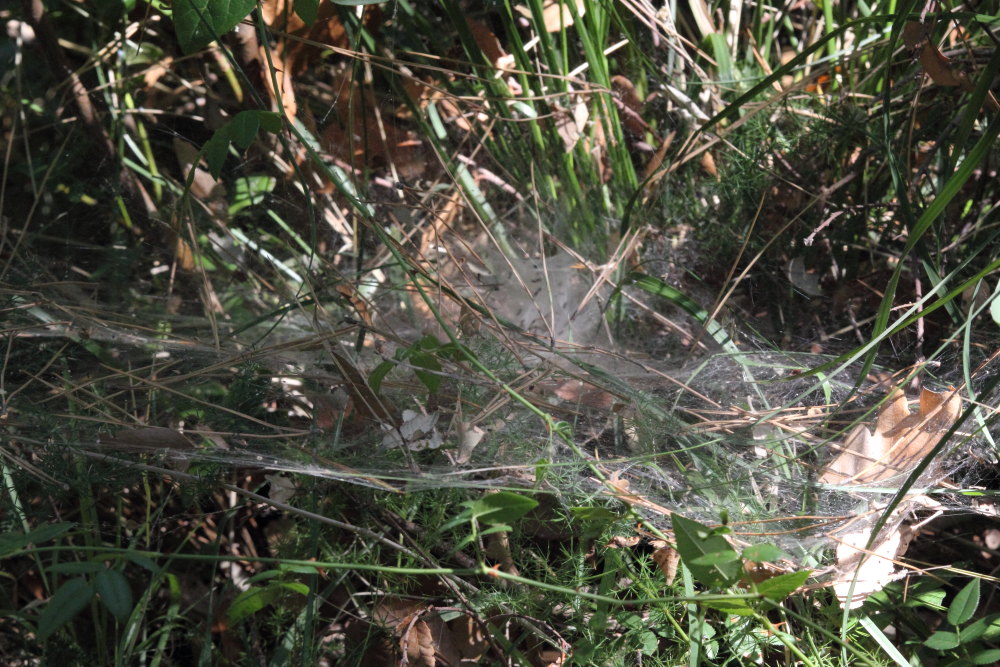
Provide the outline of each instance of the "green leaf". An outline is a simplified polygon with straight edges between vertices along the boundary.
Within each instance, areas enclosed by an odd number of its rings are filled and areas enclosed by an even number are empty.
[[[5,557],[18,551],[30,544],[40,545],[54,539],[71,530],[76,524],[66,522],[43,525],[27,533],[13,532],[0,535],[0,557]]]
[[[740,598],[736,598],[719,600],[701,600],[696,598],[698,604],[730,614],[741,616],[750,616],[754,614],[753,609],[748,605],[746,601]]]
[[[950,631],[936,631],[922,643],[930,649],[941,650],[950,650],[959,646],[959,641],[957,633]]]
[[[268,132],[275,133],[279,132],[281,127],[281,117],[275,112],[252,110],[240,112],[222,127],[218,129],[205,144],[202,150],[202,154],[209,171],[216,178],[220,178],[231,141],[241,148],[246,149],[254,139],[261,128]]]
[[[649,293],[663,298],[669,301],[686,312],[704,326],[710,336],[729,353],[740,355],[740,351],[722,326],[715,320],[711,318],[707,310],[703,309],[699,304],[682,292],[659,278],[640,272],[631,272],[625,278],[623,284],[627,285],[631,284]]]
[[[678,551],[684,564],[688,567],[694,577],[704,585],[715,587],[728,585],[738,578],[741,566],[738,558],[724,557],[720,561],[702,565],[696,561],[709,554],[736,553],[732,546],[722,537],[716,534],[708,527],[674,513],[672,520]]]
[[[79,577],[64,582],[48,602],[38,621],[38,639],[44,641],[60,629],[91,602],[94,593],[91,585],[86,579]]]
[[[972,663],[976,665],[983,665],[996,664],[1000,663],[1000,649],[989,649],[979,653],[973,654],[971,658]]]
[[[756,584],[754,589],[761,595],[775,602],[779,602],[787,597],[805,583],[811,573],[808,569],[775,576]]]
[[[228,620],[232,624],[237,624],[254,614],[271,605],[282,596],[289,592],[307,595],[310,589],[304,584],[296,582],[277,582],[264,587],[251,588],[239,594],[233,601],[227,613]]]
[[[84,561],[80,562],[72,561],[57,563],[49,567],[48,571],[57,574],[92,574],[106,568],[101,562],[91,561]]]
[[[979,605],[980,597],[980,580],[974,577],[956,596],[952,602],[948,610],[947,617],[948,622],[954,626],[960,625],[971,619]]]
[[[1000,614],[991,614],[983,618],[977,620],[959,631],[960,643],[967,644],[980,638],[986,635],[988,639],[995,638],[1000,631]]]
[[[131,613],[133,605],[133,600],[131,588],[125,576],[119,570],[103,567],[94,578],[94,588],[101,602],[119,622],[125,622]]]
[[[433,355],[423,352],[414,352],[411,357],[411,363],[416,367],[414,370],[416,376],[427,388],[430,393],[436,393],[443,379],[441,375],[437,373],[442,369],[441,365]],[[428,371],[437,371],[435,372],[426,372]]]
[[[274,569],[261,572],[251,577],[247,581],[248,584],[258,584],[282,576],[284,572],[278,569]]]
[[[248,112],[240,112],[228,123],[230,139],[234,143],[240,148],[247,149],[255,138],[260,127],[260,112],[250,111]]]
[[[396,365],[396,364],[390,361],[383,361],[382,363],[378,364],[368,377],[368,383],[373,392],[377,394],[380,392],[382,382],[388,374]]]
[[[733,63],[728,45],[724,36],[717,32],[712,32],[705,37],[710,50],[714,55],[718,68],[718,74],[720,83],[732,85],[734,81]]]
[[[161,568],[155,564],[152,560],[147,557],[132,553],[128,553],[126,556],[127,560],[153,573],[160,573]]]
[[[295,12],[303,21],[307,25],[312,25],[316,21],[318,14],[319,0],[295,0],[294,7]]]
[[[1000,614],[991,614],[976,623],[982,622],[987,626],[982,636],[986,640],[994,643],[1000,640]]]
[[[698,557],[687,563],[689,566],[693,563],[699,566],[708,566],[721,565],[738,560],[741,556],[733,550],[708,553]]]
[[[469,505],[473,518],[487,524],[509,523],[519,518],[536,507],[538,502],[530,498],[512,492],[503,491],[489,494]]]
[[[190,54],[202,48],[235,26],[252,11],[256,4],[256,0],[175,0],[173,4],[173,20],[178,41],[184,53]]]
[[[387,0],[331,0],[333,4],[337,5],[346,6],[359,6],[366,5],[379,4]]]
[[[263,175],[252,175],[237,179],[228,212],[230,216],[234,216],[241,211],[249,207],[262,203],[265,199],[265,195],[273,191],[277,181],[274,177]]]
[[[775,562],[787,557],[789,555],[778,547],[771,544],[759,544],[745,548],[742,553],[742,557],[746,560],[756,563]]]

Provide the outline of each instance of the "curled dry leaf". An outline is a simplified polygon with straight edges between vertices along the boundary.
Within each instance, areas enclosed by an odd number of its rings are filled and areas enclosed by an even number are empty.
[[[542,7],[542,19],[545,30],[550,33],[561,32],[564,28],[572,26],[574,22],[573,16],[567,4],[558,0],[544,0]],[[532,19],[533,15],[530,9],[523,5],[516,5],[515,10],[527,19]],[[575,0],[577,15],[582,17],[586,10],[586,0]]]
[[[900,577],[896,567],[896,560],[904,554],[914,534],[906,525],[900,524],[892,530],[885,532],[869,550],[864,549],[871,535],[870,526],[835,536],[838,543],[836,551],[837,573],[830,583],[839,601],[850,609],[859,607],[868,596],[881,590],[887,585]]]
[[[451,629],[452,622],[445,623],[437,609],[419,601],[389,597],[382,600],[372,612],[372,620],[390,630],[398,641],[398,646],[411,664],[432,667],[439,664],[450,665],[460,664],[471,648],[460,643]],[[461,638],[467,640],[469,634],[463,633]],[[481,647],[481,643],[477,642],[476,647]]]
[[[471,459],[472,454],[475,448],[487,433],[480,427],[468,422],[461,422],[457,429],[459,437],[458,452],[456,463],[461,464],[468,463]]]
[[[650,127],[642,117],[643,102],[631,81],[622,75],[614,75],[611,81],[613,90],[620,104],[621,117],[622,123],[627,132],[637,137],[643,137]]]
[[[269,498],[279,503],[285,503],[293,497],[298,489],[293,478],[289,475],[278,473],[267,473],[264,478],[270,483],[270,489],[268,493]]]
[[[102,439],[101,444],[121,449],[147,451],[164,449],[183,450],[193,450],[195,445],[182,433],[175,429],[151,426],[125,429],[117,431],[111,438]]]
[[[926,24],[915,22],[908,22],[904,28],[903,35],[904,44],[910,49],[916,51],[919,60],[923,68],[928,75],[936,84],[944,86],[960,86],[962,74],[952,70],[950,62],[930,40],[933,28],[933,23]]]
[[[938,393],[922,388],[918,413],[911,414],[904,392],[897,388],[892,391],[879,411],[874,434],[865,425],[858,425],[837,448],[840,452],[825,468],[819,478],[819,483],[843,485],[868,484],[882,481],[908,473],[935,448],[943,434],[949,430],[961,414],[961,398],[956,391]]]
[[[386,427],[387,431],[382,442],[382,447],[387,449],[404,445],[412,451],[421,451],[427,449],[438,449],[443,443],[443,438],[435,427],[440,413],[421,413],[411,410],[403,410],[403,421],[398,428]]]
[[[857,485],[879,483],[907,474],[936,447],[942,436],[954,425],[961,412],[961,399],[956,390],[940,393],[922,389],[917,413],[911,413],[904,392],[894,387],[878,412],[874,432],[862,425],[857,426],[846,438],[838,454],[825,468],[819,479],[822,484]],[[860,606],[867,597],[898,577],[896,561],[906,550],[914,532],[902,522],[913,503],[921,503],[919,495],[895,510],[886,523],[889,527],[878,536],[869,550],[865,548],[872,535],[873,521],[862,519],[830,535],[838,544],[836,551],[836,575],[830,583],[840,601],[851,609]]]
[[[914,52],[925,72],[936,85],[950,87],[960,87],[967,92],[972,92],[975,88],[975,83],[966,72],[954,66],[953,62],[939,50],[932,40],[934,22],[922,23],[914,21],[906,24],[903,31],[903,41],[907,48]],[[1000,105],[992,91],[987,91],[985,105],[994,110],[1000,110]]]
[[[653,545],[657,549],[652,553],[652,558],[664,575],[667,585],[672,584],[676,576],[680,559],[680,554],[666,542],[662,540],[654,540]]]
[[[498,37],[484,24],[476,19],[467,17],[466,22],[470,32],[478,47],[494,66],[500,68],[506,61],[507,54],[502,45]]]

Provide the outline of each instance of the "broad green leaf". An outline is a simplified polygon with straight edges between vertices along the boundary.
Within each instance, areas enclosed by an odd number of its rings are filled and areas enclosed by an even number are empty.
[[[423,352],[414,352],[411,356],[410,360],[414,367],[414,372],[422,384],[427,388],[430,393],[436,393],[439,388],[443,378],[439,373],[442,367],[435,357],[431,354]]]
[[[381,388],[381,384],[390,371],[397,365],[390,361],[383,361],[375,367],[368,377],[368,383],[373,392],[379,393]]]
[[[753,615],[754,611],[747,603],[746,601],[740,598],[731,598],[733,599],[713,600],[697,600],[698,604],[718,610],[728,614],[732,614],[740,616],[748,616]]]
[[[94,579],[94,589],[102,603],[119,622],[125,622],[131,613],[133,605],[133,600],[131,588],[125,576],[119,570],[102,567]]]
[[[156,573],[160,572],[161,568],[155,564],[152,560],[144,556],[132,553],[128,553],[126,556],[127,560],[151,572]]]
[[[995,642],[1000,641],[1000,614],[990,614],[990,615],[981,620],[986,626],[985,631],[982,636],[986,641]]]
[[[538,505],[537,501],[513,492],[502,491],[495,493],[487,494],[482,498],[470,504],[473,517],[485,524],[509,523],[519,518],[533,509]]]
[[[80,562],[72,561],[59,563],[49,566],[48,571],[57,574],[92,574],[106,568],[101,562],[93,561],[84,561]]]
[[[756,584],[755,587],[756,592],[775,602],[779,602],[787,597],[805,583],[811,573],[808,569],[775,576]]]
[[[54,539],[71,530],[76,524],[66,522],[51,524],[46,524],[32,530],[27,533],[13,532],[0,535],[0,557],[5,557],[31,544],[39,545]]]
[[[90,583],[81,576],[64,582],[48,602],[38,621],[38,639],[44,641],[60,629],[89,604],[93,596],[93,589]]]
[[[239,594],[233,601],[227,613],[228,620],[232,624],[237,624],[254,614],[271,605],[282,596],[289,592],[306,595],[310,592],[307,585],[296,582],[277,582],[264,587],[251,588]]]
[[[1000,649],[989,649],[972,655],[971,658],[972,663],[976,665],[992,665],[1000,664]]]
[[[742,557],[746,560],[756,563],[775,562],[787,557],[789,555],[778,547],[771,544],[759,544],[745,548],[742,553]]]
[[[210,173],[216,178],[220,178],[231,142],[244,149],[248,147],[254,139],[261,128],[272,133],[277,133],[281,127],[281,117],[275,112],[252,110],[240,112],[225,125],[217,130],[205,144],[202,150],[203,157]]]
[[[230,140],[240,148],[244,149],[248,148],[257,135],[260,125],[260,112],[250,111],[239,112],[228,124]]]
[[[303,21],[306,25],[311,25],[315,22],[318,15],[319,0],[295,0],[294,7],[294,11]]]
[[[959,646],[959,642],[957,633],[950,631],[936,631],[923,642],[926,647],[938,650],[950,650]]]
[[[218,37],[232,29],[256,7],[256,0],[175,0],[173,4],[173,20],[178,42],[185,53],[190,54],[207,45]]]
[[[980,597],[980,580],[974,577],[956,596],[952,602],[948,610],[947,617],[948,622],[954,626],[958,626],[966,622],[971,619],[979,605]]]
[[[249,207],[262,203],[266,195],[273,191],[277,181],[274,177],[263,175],[253,175],[237,179],[228,212],[230,216],[234,216],[241,211]]]
[[[740,559],[740,555],[734,550],[728,550],[709,553],[698,557],[687,563],[689,566],[693,563],[700,566],[708,566],[723,565]]]
[[[960,629],[959,634],[961,643],[965,645],[986,635],[988,640],[997,636],[1000,632],[1000,614],[991,614],[983,618],[978,619],[969,625]]]
[[[730,584],[738,578],[741,568],[740,559],[724,558],[719,562],[701,565],[697,560],[710,554],[735,554],[733,547],[722,537],[716,534],[708,527],[674,513],[672,520],[678,551],[684,564],[688,567],[694,577],[703,584],[712,587],[720,587]]]

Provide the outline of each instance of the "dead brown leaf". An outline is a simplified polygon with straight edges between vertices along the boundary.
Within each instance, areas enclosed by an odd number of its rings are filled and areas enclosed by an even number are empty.
[[[440,610],[423,602],[393,597],[383,598],[372,612],[372,620],[388,629],[397,640],[401,652],[411,664],[433,667],[439,664],[448,665],[459,665],[466,654],[474,652],[472,646],[482,647],[484,642],[470,633],[468,628],[462,629],[457,636],[442,618]]]
[[[397,425],[401,422],[398,410],[389,406],[381,397],[372,390],[364,376],[358,368],[343,356],[335,352],[331,352],[333,360],[345,382],[344,387],[351,399],[351,405],[354,411],[362,417],[386,424]]]
[[[467,25],[478,47],[494,66],[499,67],[506,57],[507,53],[503,48],[499,39],[484,23],[472,18],[466,18]]]
[[[849,608],[855,608],[861,605],[868,596],[881,590],[888,584],[899,578],[897,571],[897,559],[905,553],[913,537],[913,532],[908,526],[900,524],[882,534],[870,549],[864,549],[871,535],[871,525],[863,525],[857,529],[832,536],[838,543],[836,551],[837,573],[829,583],[840,601]]]
[[[660,540],[655,540],[653,546],[659,545],[652,555],[652,558],[664,575],[667,585],[672,584],[676,576],[680,559],[680,555],[674,548],[664,541]]]
[[[903,31],[903,40],[906,47],[915,52],[923,69],[936,85],[948,87],[960,87],[967,92],[972,92],[975,88],[975,84],[967,73],[956,67],[948,57],[943,54],[931,40],[934,26],[934,22],[922,23],[914,21],[906,24]],[[994,110],[1000,109],[1000,104],[991,91],[987,91],[985,105]]]
[[[621,104],[621,117],[623,125],[627,132],[636,137],[643,137],[649,129],[649,125],[642,117],[643,102],[631,81],[622,75],[614,75],[611,80],[612,88]]]
[[[183,434],[176,429],[151,426],[124,429],[118,431],[110,438],[104,439],[101,444],[129,450],[157,450],[161,449],[188,450],[194,449],[192,442]]]
[[[897,388],[892,391],[879,411],[874,434],[864,425],[858,425],[837,448],[840,452],[824,469],[819,478],[820,483],[841,485],[864,484],[882,481],[910,471],[936,446],[942,434],[949,430],[961,413],[961,398],[956,391],[938,393],[922,388],[918,413],[911,414],[904,392]]]
[[[573,25],[574,19],[572,14],[566,3],[559,0],[544,0],[542,8],[542,19],[545,30],[551,33],[559,32],[563,29]],[[523,5],[516,5],[515,10],[527,19],[534,18],[530,9]],[[586,0],[575,0],[576,4],[577,14],[582,17],[586,10]]]

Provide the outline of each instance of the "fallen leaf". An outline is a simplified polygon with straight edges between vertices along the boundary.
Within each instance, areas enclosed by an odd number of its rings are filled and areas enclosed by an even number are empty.
[[[411,451],[421,451],[427,449],[438,449],[443,443],[443,438],[435,427],[439,413],[422,413],[411,410],[404,410],[402,414],[402,423],[397,427],[386,426],[386,433],[382,441],[382,447],[387,449],[404,445]]]
[[[887,532],[867,551],[865,547],[871,535],[870,526],[835,537],[839,542],[836,550],[837,566],[837,574],[831,583],[832,587],[840,602],[851,609],[859,607],[868,596],[881,590],[887,585],[901,576],[897,571],[897,560],[906,550],[913,536],[912,531],[906,526],[901,524],[895,529]]]
[[[676,576],[680,559],[680,554],[672,547],[662,540],[655,541],[663,544],[653,552],[652,558],[664,575],[667,585],[672,584]]]
[[[459,464],[464,464],[470,462],[473,451],[486,434],[486,431],[476,425],[466,422],[461,422],[457,429],[459,437],[458,450],[458,454],[455,461]]]
[[[437,608],[427,606],[424,602],[388,597],[380,601],[372,613],[372,620],[390,630],[398,640],[399,646],[405,656],[412,664],[433,667],[438,664],[453,665],[460,664],[462,653],[460,646],[449,627],[443,620]]]
[[[484,23],[472,18],[466,18],[466,22],[470,32],[478,47],[494,66],[499,68],[500,64],[507,55],[498,37]]]
[[[714,158],[710,151],[705,151],[702,155],[700,162],[702,169],[710,176],[716,179],[717,181],[721,179],[719,172],[718,172]]]
[[[574,21],[573,16],[566,3],[556,0],[545,0],[542,6],[542,19],[545,30],[550,33],[560,32],[565,28],[573,25]],[[533,15],[530,9],[523,5],[516,5],[515,10],[526,18],[533,19]],[[582,17],[586,10],[586,0],[576,0],[577,15]]]
[[[650,128],[641,115],[643,103],[631,81],[622,75],[614,75],[611,80],[612,88],[620,102],[621,118],[624,127],[632,136],[643,137]]]
[[[363,417],[387,424],[397,424],[398,420],[394,409],[390,408],[377,393],[373,391],[360,371],[355,365],[338,353],[331,351],[332,358],[345,382],[344,389],[349,394],[353,409]]]
[[[101,440],[101,444],[118,448],[132,450],[156,450],[160,449],[187,450],[195,449],[193,443],[182,433],[175,429],[151,426],[125,429],[118,431],[110,438]]]
[[[265,474],[265,478],[270,484],[270,489],[267,494],[269,498],[279,503],[285,503],[294,496],[298,489],[294,480],[289,475],[278,473]]]
[[[819,478],[819,483],[843,485],[869,484],[905,474],[914,468],[938,443],[942,435],[949,430],[961,413],[961,398],[956,391],[938,393],[922,388],[918,413],[911,414],[904,392],[897,388],[892,391],[879,411],[874,434],[864,425],[858,425],[837,448],[840,452],[824,469]]]

